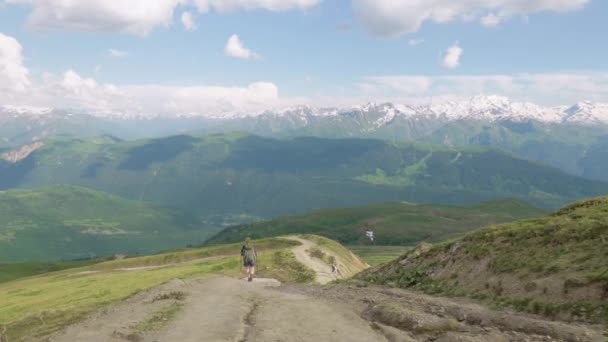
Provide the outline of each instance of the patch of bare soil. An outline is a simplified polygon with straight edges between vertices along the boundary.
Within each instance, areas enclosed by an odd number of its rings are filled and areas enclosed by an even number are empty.
[[[289,285],[281,288],[281,291],[300,294],[324,300],[326,302],[348,304],[354,312],[358,313],[390,341],[499,341],[529,341],[608,342],[608,333],[605,327],[549,321],[536,316],[506,311],[497,311],[462,300],[439,298],[415,292],[377,287],[362,288],[354,286],[337,284],[336,285],[316,286]],[[405,333],[406,337],[395,337],[397,333]]]
[[[99,342],[110,342],[141,341],[145,337],[135,328],[140,324],[151,319],[160,312],[177,303],[181,303],[187,298],[175,295],[181,293],[187,294],[190,284],[181,280],[174,280],[152,289],[138,293],[124,301],[103,309],[93,314],[83,322],[68,327],[62,332],[50,337],[45,341],[54,342],[72,342],[76,341]]]

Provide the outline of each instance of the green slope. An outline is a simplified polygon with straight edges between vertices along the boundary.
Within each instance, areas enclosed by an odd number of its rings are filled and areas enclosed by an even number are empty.
[[[322,209],[302,215],[275,219],[270,221],[241,225],[227,228],[208,240],[207,244],[214,244],[240,241],[247,236],[258,238],[277,236],[288,234],[299,234],[310,233],[322,235],[348,245],[367,245],[371,244],[365,235],[365,230],[373,230],[376,238],[375,245],[411,245],[424,240],[431,241],[440,241],[488,224],[544,215],[545,211],[531,206],[518,200],[496,200],[467,206],[452,206],[418,205],[410,203],[385,203],[360,207],[337,209]]]
[[[32,190],[13,190],[0,193],[0,261],[49,260],[87,258],[120,253],[146,253],[189,244],[197,244],[216,231],[205,227],[193,216],[139,202],[133,201],[83,188],[68,186],[53,186],[45,188]]]
[[[89,260],[70,261],[48,262],[39,262],[33,261],[29,262],[9,263],[0,263],[0,283],[11,281],[17,279],[46,273],[59,271],[74,268],[82,267],[94,264],[103,261],[100,259],[93,259]]]
[[[608,322],[608,229],[608,197],[602,197],[572,204],[546,217],[525,220],[487,227],[468,234],[461,238],[432,246],[421,245],[398,260],[373,268],[361,274],[358,278],[369,282],[422,290],[445,295],[467,296],[487,301],[502,306],[511,306],[518,309],[566,319],[600,322]]]
[[[514,157],[496,150],[474,149],[456,149],[418,144],[394,144],[376,140],[299,138],[288,140],[278,140],[242,134],[230,134],[199,137],[179,136],[160,139],[122,142],[107,138],[85,139],[54,139],[16,163],[3,162],[0,166],[0,188],[37,187],[52,184],[67,184],[83,186],[137,200],[144,200],[161,205],[196,211],[217,224],[239,223],[257,217],[268,218],[300,213],[315,209],[331,207],[346,207],[391,201],[405,201],[423,203],[462,204],[507,197],[522,199],[541,207],[557,207],[572,200],[608,193],[608,184],[590,181],[568,175],[555,169]]]
[[[525,122],[500,121],[491,125],[482,122],[468,121],[463,120],[449,123],[418,140],[440,144],[449,144],[453,146],[485,146],[498,148],[535,161],[554,166],[569,173],[592,179],[608,181],[608,173],[597,171],[605,170],[608,157],[608,140],[605,126],[594,127],[590,126],[551,124],[531,121]]]

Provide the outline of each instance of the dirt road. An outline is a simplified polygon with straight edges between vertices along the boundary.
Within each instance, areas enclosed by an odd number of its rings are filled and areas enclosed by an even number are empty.
[[[292,250],[297,260],[299,261],[314,271],[315,271],[316,275],[315,281],[320,284],[326,284],[339,278],[338,273],[331,273],[331,267],[321,260],[316,258],[311,257],[307,251],[316,245],[313,242],[299,237],[287,237],[291,240],[301,242],[301,245],[294,248]]]
[[[537,342],[544,341],[605,342],[607,338],[602,328],[546,321],[536,317],[507,312],[493,311],[478,305],[460,301],[433,297],[413,292],[380,288],[362,288],[344,285],[281,285],[273,279],[257,279],[253,282],[220,276],[211,276],[192,280],[177,280],[138,294],[123,302],[108,308],[48,339],[54,342],[148,341],[152,342],[177,341],[189,342],[200,341],[284,341],[346,341],[350,342],[399,341],[437,341],[441,342],[478,341],[523,341]],[[303,245],[295,248],[294,252],[300,260],[319,273],[316,280],[323,282],[329,280],[318,272],[321,266],[308,256],[305,250],[311,247],[311,241],[302,240]]]
[[[348,306],[329,304],[320,299],[313,299],[307,295],[277,291],[272,288],[281,285],[272,279],[257,279],[252,284],[240,279],[216,276],[192,280],[172,282],[161,287],[138,295],[95,316],[80,324],[70,327],[60,335],[53,337],[49,341],[60,342],[87,341],[93,342],[112,341],[173,341],[192,342],[207,341],[286,341],[386,341],[383,335],[372,329],[368,323]],[[167,322],[157,322],[160,326],[152,326],[152,331],[143,331],[137,326],[146,326],[145,322],[156,321],[155,317],[177,303],[182,306],[175,317]],[[170,300],[153,301],[163,294],[175,293],[177,291],[187,291],[188,295],[184,301]]]

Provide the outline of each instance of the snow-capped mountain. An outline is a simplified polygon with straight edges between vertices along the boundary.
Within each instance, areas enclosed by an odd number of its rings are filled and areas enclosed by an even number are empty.
[[[585,102],[580,102],[568,108],[564,111],[563,122],[586,124],[608,124],[608,104]]]
[[[64,110],[18,106],[0,106],[0,152],[5,153],[53,136],[66,135],[85,138],[103,135],[109,135],[122,139],[139,139],[181,134],[201,134],[233,132],[237,131],[272,137],[291,137],[306,136],[328,138],[369,138],[396,141],[416,141],[451,146],[465,146],[474,145],[500,148],[520,156],[548,164],[577,175],[608,181],[608,175],[605,171],[608,167],[608,104],[581,102],[571,106],[547,107],[527,102],[518,102],[502,96],[477,96],[466,100],[426,105],[375,103],[339,108],[316,107],[305,105],[253,113],[225,113],[203,114],[191,113],[181,116],[150,115],[146,116],[87,114],[74,110]]]
[[[516,102],[502,96],[486,96],[480,95],[469,99],[460,101],[454,101],[438,104],[416,106],[403,104],[381,103],[369,103],[364,105],[345,108],[317,108],[309,106],[301,106],[267,111],[253,114],[234,114],[227,117],[233,120],[254,117],[283,118],[290,117],[299,117],[304,122],[309,122],[311,117],[338,117],[375,116],[373,123],[378,128],[386,125],[399,118],[403,119],[416,120],[424,119],[446,121],[469,120],[493,122],[498,121],[526,122],[533,121],[544,123],[568,123],[585,125],[608,124],[608,104],[585,102],[581,102],[572,106],[545,107],[528,102]]]
[[[558,109],[543,107],[527,102],[512,102],[509,98],[498,96],[477,96],[465,101],[455,102],[450,102],[438,105],[430,106],[429,110],[439,116],[443,116],[449,120],[456,120],[469,119],[487,121],[494,121],[509,120],[518,122],[531,120],[543,122],[560,122],[563,116]]]
[[[13,116],[19,115],[38,116],[50,114],[53,110],[53,108],[45,107],[23,106],[8,105],[0,106],[0,115],[4,114],[5,115],[15,115]]]
[[[281,108],[252,113],[231,112],[221,113],[189,113],[175,117],[152,113],[146,116],[139,114],[134,116],[127,113],[120,115],[116,114],[108,117],[100,113],[91,113],[90,116],[113,119],[133,120],[150,119],[202,118],[212,120],[235,121],[254,118],[281,119],[287,119],[296,120],[304,124],[310,123],[312,118],[325,118],[334,119],[359,117],[372,118],[373,127],[382,127],[397,119],[416,120],[424,119],[446,121],[469,120],[493,122],[498,121],[509,121],[518,122],[535,121],[545,123],[568,123],[585,125],[608,124],[608,104],[587,102],[580,102],[571,106],[546,107],[527,102],[521,102],[513,101],[506,97],[493,95],[488,96],[479,95],[469,99],[426,105],[415,105],[384,103],[369,103],[364,105],[341,108],[335,107],[320,108],[308,105]],[[71,115],[81,115],[75,110],[67,111],[38,107],[4,105],[0,107],[0,116],[30,116]]]

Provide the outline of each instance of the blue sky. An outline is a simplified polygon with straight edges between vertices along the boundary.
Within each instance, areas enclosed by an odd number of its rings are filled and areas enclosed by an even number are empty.
[[[298,104],[339,105],[370,101],[422,102],[437,99],[472,96],[478,93],[494,93],[543,104],[569,104],[578,100],[608,101],[608,20],[608,2],[597,0],[531,0],[523,6],[519,0],[489,0],[435,1],[433,6],[410,0],[135,0],[128,1],[93,0],[87,5],[69,5],[57,0],[0,0],[0,32],[5,38],[5,55],[14,55],[16,41],[20,48],[20,61],[8,58],[10,67],[2,68],[2,44],[0,39],[0,87],[14,92],[0,98],[2,103],[79,107],[91,110],[150,110],[142,103],[151,100],[165,111],[256,110],[268,105],[277,106]],[[191,13],[196,29],[187,30],[180,18],[185,11]],[[2,77],[1,72],[12,67],[27,69],[26,79],[19,73]],[[236,34],[241,45],[227,47],[229,38]],[[157,99],[158,95],[167,92],[172,94],[168,99]],[[112,56],[110,49],[117,51],[120,56]]]

